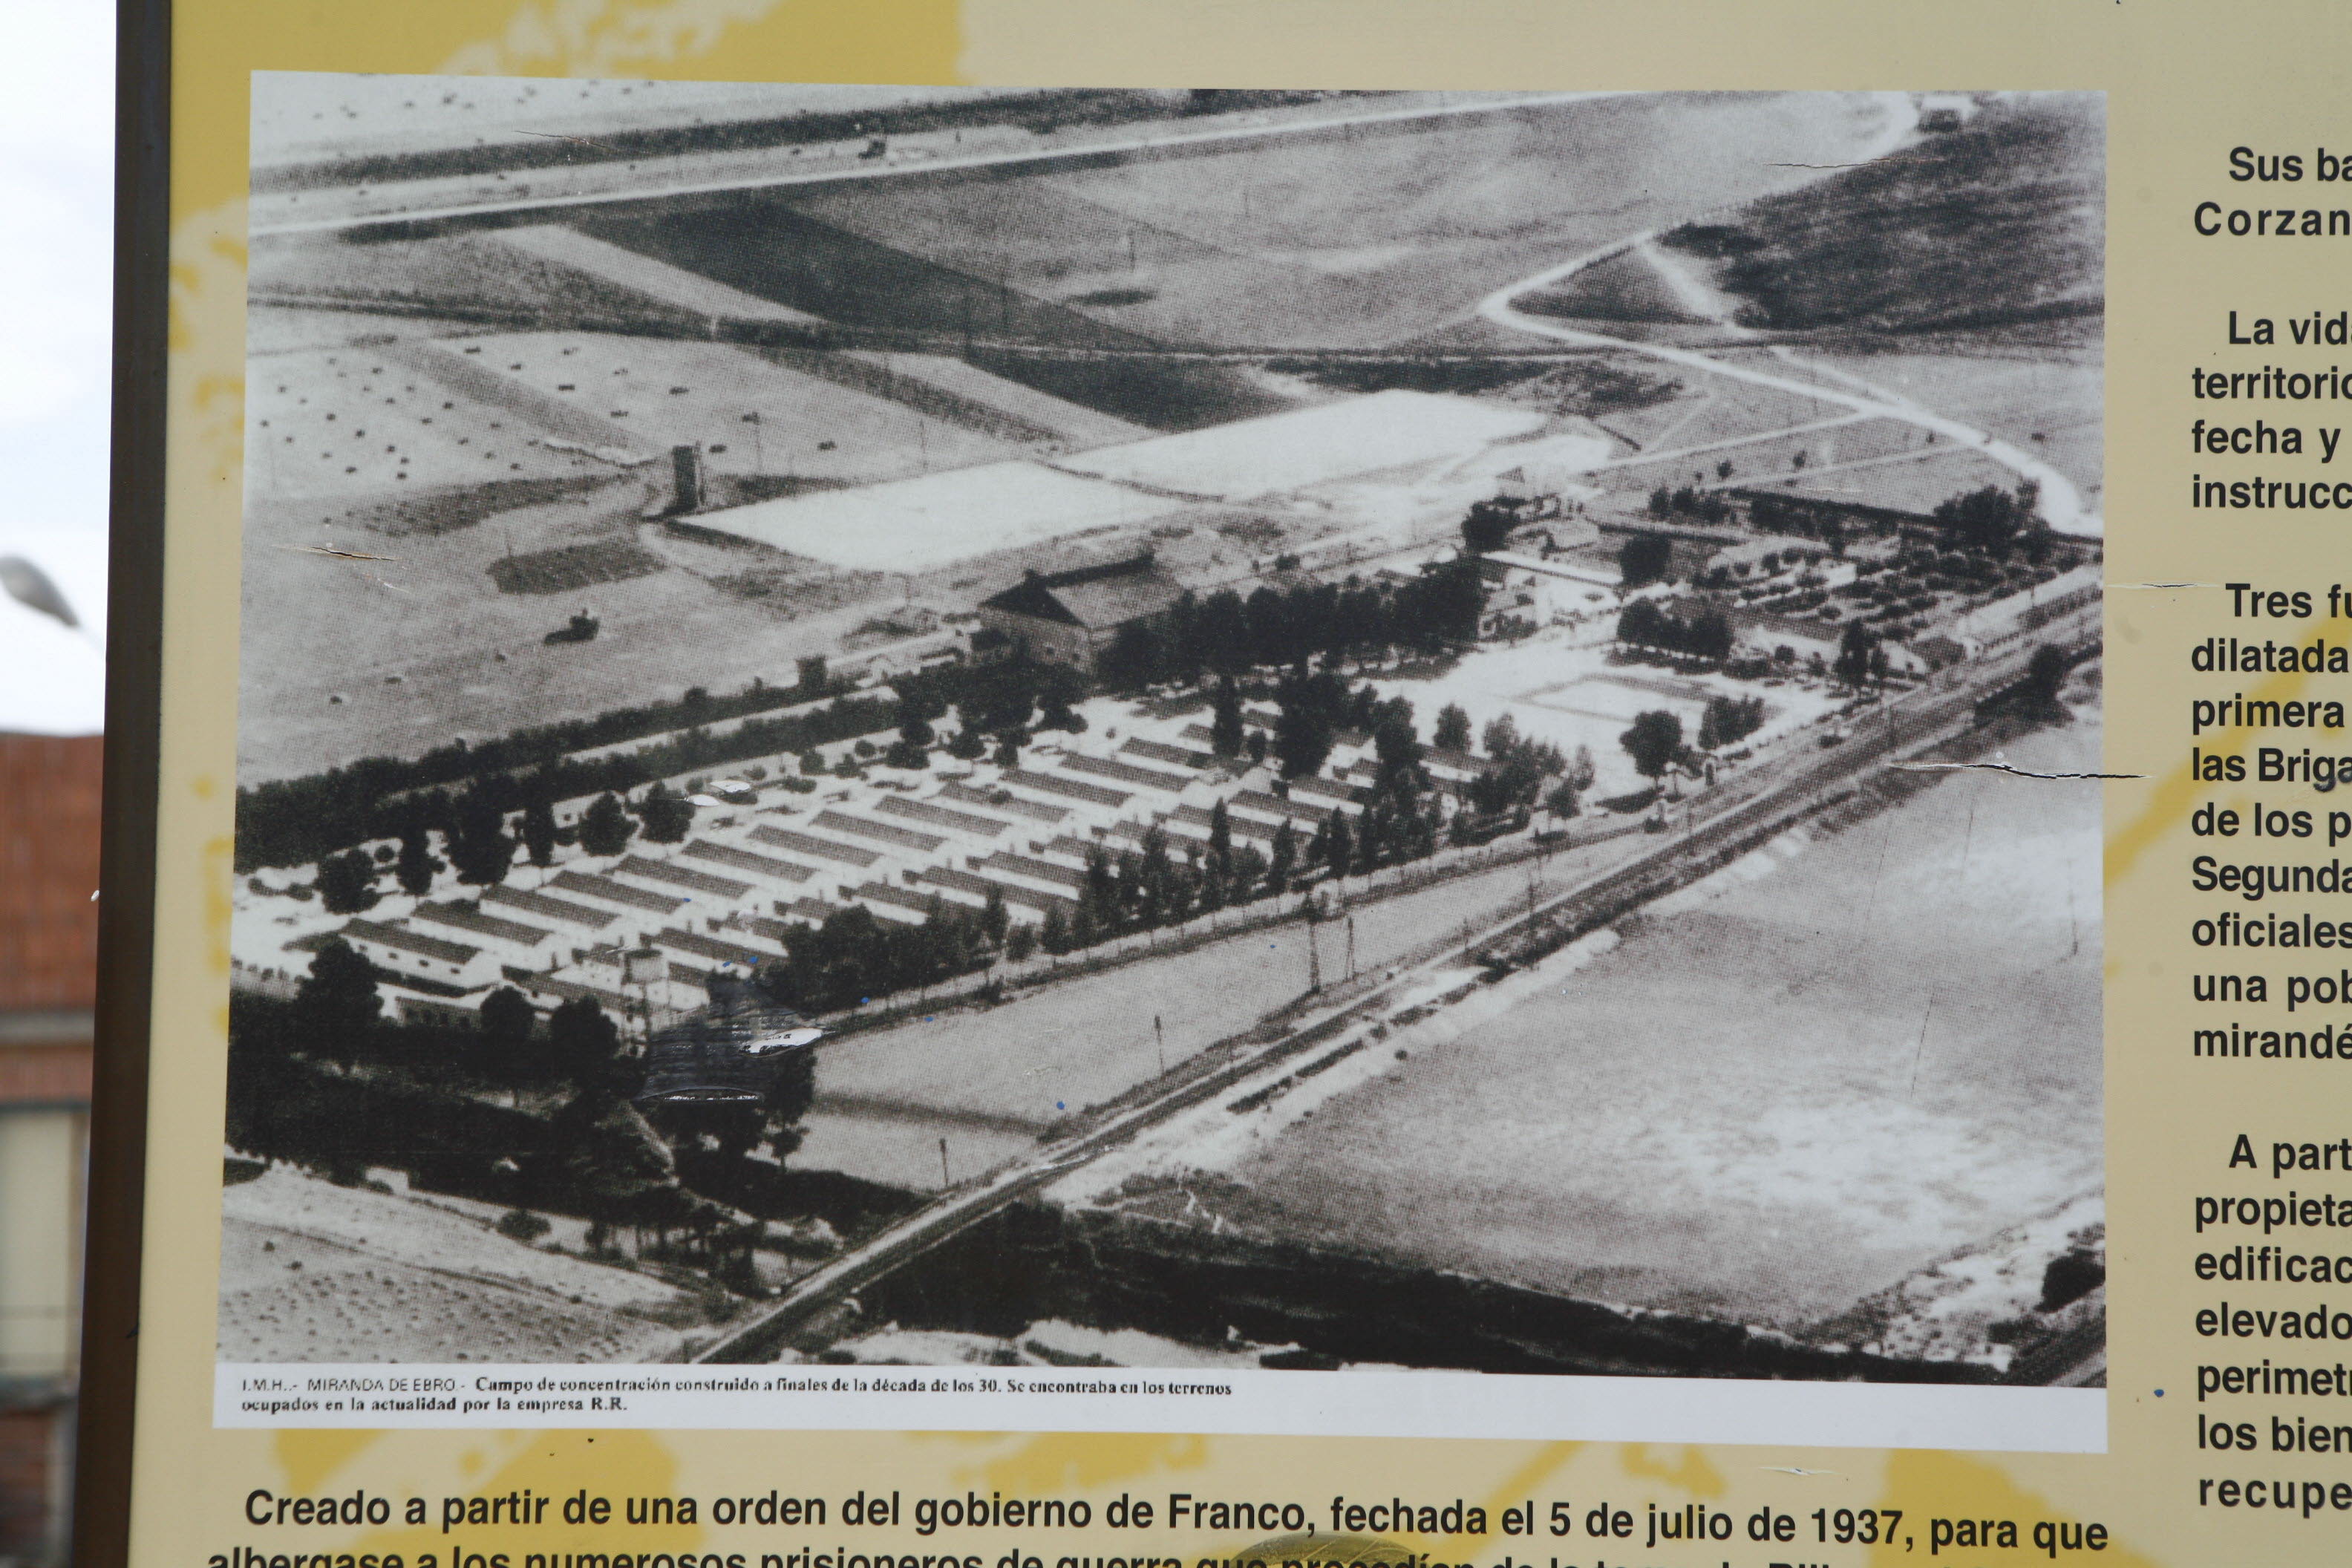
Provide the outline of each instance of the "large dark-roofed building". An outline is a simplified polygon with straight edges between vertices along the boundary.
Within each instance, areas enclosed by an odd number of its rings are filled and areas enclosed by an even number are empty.
[[[1020,584],[987,598],[977,608],[983,627],[1007,654],[1024,649],[1038,660],[1063,664],[1093,675],[1098,656],[1126,626],[1139,625],[1157,628],[1165,623],[1183,590],[1149,554],[1052,574],[1029,573]]]

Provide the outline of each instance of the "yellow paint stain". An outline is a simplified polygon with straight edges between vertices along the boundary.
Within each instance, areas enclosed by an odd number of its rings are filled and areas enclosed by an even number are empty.
[[[230,934],[233,916],[234,856],[233,838],[223,834],[207,839],[204,847],[204,921],[208,962],[215,972],[225,976],[231,967]]]
[[[2047,1500],[2017,1485],[2007,1473],[1992,1465],[1950,1453],[1904,1448],[1890,1454],[1877,1508],[1904,1510],[1900,1531],[1909,1539],[1882,1541],[1869,1550],[1867,1568],[1909,1568],[1923,1562],[1973,1563],[2060,1560],[2099,1563],[2101,1568],[2158,1568],[2155,1561],[2112,1541],[2095,1556],[2085,1550],[2046,1554],[2032,1544],[2032,1525],[2045,1521],[2073,1526],[2089,1522],[2050,1507]],[[1929,1557],[1929,1520],[1935,1518],[2012,1521],[2018,1524],[2018,1550],[1999,1552],[1947,1547],[1937,1557]],[[2116,1521],[2103,1521],[2112,1531]]]
[[[2137,815],[2109,837],[2106,848],[2105,886],[2112,888],[2129,875],[2144,853],[2187,818],[2193,807],[2199,784],[2186,762],[2165,774]],[[2197,740],[2200,749],[2216,755],[2242,754],[2257,733],[2252,727],[2241,727]],[[2300,672],[2281,672],[2248,694],[2249,699],[2275,701],[2290,700],[2304,687],[2305,677]]]
[[[1672,1463],[1654,1456],[1654,1450],[1649,1445],[1629,1445],[1622,1449],[1622,1463],[1628,1477],[1662,1480],[1697,1499],[1717,1499],[1727,1492],[1725,1477],[1708,1461],[1702,1448],[1685,1447]]]
[[[1198,1468],[1209,1461],[1209,1441],[1201,1436],[1174,1434],[1043,1434],[1029,1438],[1009,1455],[987,1463],[981,1468],[989,1486],[1024,1496],[1035,1496],[1134,1480],[1158,1472]]]
[[[273,1453],[283,1473],[285,1489],[290,1495],[313,1496],[339,1469],[376,1444],[383,1435],[377,1431],[281,1430],[273,1435]]]

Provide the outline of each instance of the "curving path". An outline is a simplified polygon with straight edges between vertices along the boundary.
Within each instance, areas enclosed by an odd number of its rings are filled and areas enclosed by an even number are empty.
[[[1600,262],[1656,241],[1656,230],[1649,230],[1566,261],[1490,293],[1476,308],[1477,316],[1510,330],[1578,347],[1622,351],[1700,372],[1780,390],[1846,408],[1855,415],[1896,421],[1927,430],[1991,459],[2038,486],[2041,511],[2055,531],[2079,536],[2102,536],[2103,518],[2086,505],[2074,482],[2048,462],[1987,432],[1936,412],[1849,373],[1809,365],[1783,346],[1771,352],[1792,367],[1835,378],[1854,390],[1836,391],[1819,381],[1730,362],[1699,351],[1611,336],[1523,311],[1514,302],[1523,295],[1551,287]],[[1901,130],[1871,155],[1885,155],[1911,132],[1907,116]]]

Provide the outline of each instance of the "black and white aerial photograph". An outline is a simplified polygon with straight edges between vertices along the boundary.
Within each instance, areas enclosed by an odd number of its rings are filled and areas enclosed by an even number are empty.
[[[2097,93],[991,89],[263,73],[253,78],[237,798],[217,1356],[224,1364],[686,1363],[1541,1373],[2084,1387],[2105,1383],[2101,825],[2105,100]]]

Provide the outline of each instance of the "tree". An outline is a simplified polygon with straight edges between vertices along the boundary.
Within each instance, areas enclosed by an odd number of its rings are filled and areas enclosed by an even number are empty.
[[[484,887],[502,883],[517,847],[507,831],[505,814],[487,778],[478,779],[457,801],[453,826],[447,836],[448,857],[462,883]]]
[[[1039,931],[1039,942],[1049,954],[1059,955],[1071,951],[1073,944],[1068,921],[1059,902],[1055,901],[1047,907]]]
[[[1229,811],[1224,798],[1221,796],[1213,804],[1208,831],[1207,852],[1210,864],[1221,878],[1229,873],[1233,852],[1233,843]]]
[[[1637,587],[1664,578],[1671,565],[1672,542],[1665,535],[1643,533],[1629,537],[1620,548],[1619,560],[1623,587]]]
[[[961,761],[971,762],[980,760],[985,753],[985,738],[975,729],[966,726],[958,730],[945,744],[945,749],[950,755]]]
[[[1423,767],[1423,749],[1408,714],[1391,710],[1383,713],[1373,728],[1373,738],[1378,775],[1383,785],[1394,781],[1417,782]]]
[[[609,856],[620,853],[635,832],[635,826],[616,796],[609,791],[598,796],[583,813],[580,826],[580,844],[584,852],[593,856]]]
[[[533,800],[525,809],[521,822],[521,837],[528,858],[534,866],[544,868],[551,864],[554,848],[558,840],[558,829],[550,803],[543,797]]]
[[[299,1047],[334,1060],[348,1062],[362,1054],[380,1026],[382,1008],[375,969],[366,958],[339,938],[321,946],[313,957],[310,972],[299,986],[292,1009],[297,1040]]]
[[[1620,745],[1627,752],[1639,773],[1651,780],[1660,778],[1683,752],[1683,732],[1680,718],[1666,710],[1652,710],[1639,713],[1630,727],[1621,735]]]
[[[404,832],[394,867],[395,879],[404,892],[421,898],[430,890],[436,876],[444,867],[443,862],[431,852],[428,830],[420,826]]]
[[[1136,691],[1163,678],[1167,660],[1166,644],[1157,632],[1141,622],[1130,622],[1119,628],[1097,659],[1097,671],[1106,684],[1115,690]]]
[[[1842,634],[1839,651],[1832,665],[1832,674],[1843,683],[1858,689],[1868,681],[1873,667],[1873,656],[1877,651],[1878,639],[1872,631],[1859,621],[1848,623]]]
[[[1009,731],[998,737],[998,746],[992,760],[998,766],[1008,769],[1017,769],[1021,764],[1021,748],[1020,731]]]
[[[763,1107],[771,1147],[779,1160],[798,1148],[803,1138],[801,1124],[813,1106],[815,1094],[815,1053],[808,1049],[788,1052],[770,1075],[763,1096]]]
[[[1012,926],[1006,938],[1005,953],[1008,962],[1022,963],[1032,957],[1036,950],[1038,928],[1034,924],[1024,922]]]
[[[635,1107],[601,1086],[585,1089],[552,1120],[551,1146],[562,1152],[559,1171],[573,1196],[596,1222],[592,1233],[646,1216],[657,1193],[677,1193],[676,1165],[667,1147]]]
[[[1008,935],[1010,919],[1001,886],[991,883],[980,918],[981,930],[990,942],[1000,945],[1004,943]]]
[[[501,985],[484,998],[478,1021],[485,1047],[497,1067],[509,1070],[520,1064],[528,1050],[530,1037],[537,1021],[537,1012],[524,994],[511,985]]]
[[[1995,557],[2005,554],[2021,531],[2043,526],[2037,514],[2038,488],[2028,482],[2012,494],[1990,485],[1947,500],[1934,509],[1933,516],[1964,550]]]
[[[1241,699],[1234,680],[1230,674],[1221,678],[1213,702],[1212,749],[1218,757],[1230,759],[1239,757],[1244,748],[1244,721]]]
[[[315,880],[325,910],[334,914],[360,913],[373,907],[382,897],[375,887],[376,867],[362,851],[355,848],[319,861]]]
[[[1267,891],[1276,895],[1287,890],[1297,866],[1299,847],[1295,826],[1286,815],[1277,826],[1271,846],[1266,878]]]
[[[1475,556],[1502,549],[1517,521],[1515,510],[1498,500],[1475,501],[1471,507],[1462,524],[1465,549]]]
[[[1087,685],[1080,673],[1064,665],[1053,664],[1035,667],[1034,679],[1037,702],[1043,711],[1040,717],[1043,727],[1071,731],[1082,731],[1085,727],[1084,719],[1074,711],[1074,705],[1085,699]]]
[[[621,1037],[615,1022],[593,998],[583,996],[562,1002],[548,1015],[548,1051],[558,1071],[575,1084],[584,1086],[600,1082],[620,1055]]]
[[[690,829],[695,811],[693,803],[670,790],[665,783],[657,780],[638,801],[636,813],[646,838],[652,843],[676,843],[683,841]]]
[[[1521,742],[1514,720],[1507,713],[1490,721],[1482,731],[1482,741],[1485,751],[1491,757],[1498,759],[1507,758],[1517,749]]]
[[[1345,814],[1335,811],[1325,824],[1323,858],[1335,880],[1344,880],[1353,868],[1354,836]]]
[[[1273,741],[1273,752],[1279,760],[1282,777],[1290,778],[1311,775],[1319,771],[1336,743],[1335,725],[1331,715],[1313,699],[1313,694],[1286,680]]]
[[[2047,714],[2062,713],[2063,710],[2059,699],[2069,668],[2063,651],[2053,645],[2045,644],[2036,647],[2030,659],[2026,675],[2020,688],[2020,699],[2030,710]]]
[[[1442,751],[1463,752],[1469,748],[1472,733],[1472,722],[1466,711],[1457,704],[1448,703],[1437,713],[1433,739],[1433,745]]]

